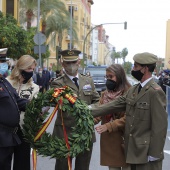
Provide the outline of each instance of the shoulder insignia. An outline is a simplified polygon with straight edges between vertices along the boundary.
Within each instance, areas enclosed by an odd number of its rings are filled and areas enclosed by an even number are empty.
[[[62,75],[58,77],[53,80],[54,81],[58,80],[64,77],[65,74],[62,74]]]
[[[88,76],[82,73],[79,73],[83,76]]]
[[[161,90],[162,89],[158,84],[154,83],[153,83],[150,85],[154,88],[153,89],[157,90]]]
[[[158,87],[153,89],[157,90],[160,90],[162,88],[160,87]]]

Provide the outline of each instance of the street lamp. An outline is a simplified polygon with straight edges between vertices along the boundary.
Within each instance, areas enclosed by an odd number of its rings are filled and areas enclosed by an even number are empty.
[[[116,24],[124,24],[124,29],[127,29],[127,22],[125,21],[126,22],[118,23],[105,23],[97,25],[94,27],[87,33],[85,39],[84,37],[83,48],[83,60],[85,63],[85,47],[85,43],[89,34],[96,28],[103,25]],[[84,62],[83,65],[84,68],[85,64]],[[87,61],[86,60],[86,62],[87,62]]]

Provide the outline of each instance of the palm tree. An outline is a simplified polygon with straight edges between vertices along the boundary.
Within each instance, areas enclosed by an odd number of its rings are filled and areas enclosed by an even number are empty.
[[[27,23],[27,28],[28,30],[31,26],[31,23],[36,16],[37,18],[37,14],[38,6],[37,0],[20,0],[20,5],[19,18],[19,22],[22,24]],[[41,0],[40,3],[40,16],[42,20],[43,25],[45,25],[45,21],[46,21],[48,15],[55,13],[57,15],[62,15],[62,17],[67,11],[65,7],[65,4],[60,0]]]
[[[26,23],[27,23],[27,29],[30,29],[33,18],[34,19],[36,11],[37,11],[37,0],[20,0],[19,3],[20,7],[19,12],[19,23],[23,24]]]
[[[117,60],[117,65],[118,63],[118,59],[121,58],[121,52],[117,52],[115,53],[115,57]]]
[[[123,65],[125,63],[125,59],[128,54],[128,49],[127,48],[123,48],[121,54],[121,56],[123,60]]]
[[[58,38],[58,44],[61,48],[62,47],[62,43],[63,35],[64,31],[65,31],[69,32],[70,30],[70,19],[69,15],[71,14],[68,13],[67,17],[64,17],[57,15],[54,14],[49,16],[47,19],[46,26],[46,30],[45,35],[48,37],[46,38],[51,37],[50,44],[51,44],[53,48],[54,47],[56,46],[56,38]],[[77,35],[77,31],[76,33],[77,27],[75,22],[73,19],[73,25],[72,23],[73,27],[72,29],[73,33],[73,38],[76,42],[77,38],[78,40]]]

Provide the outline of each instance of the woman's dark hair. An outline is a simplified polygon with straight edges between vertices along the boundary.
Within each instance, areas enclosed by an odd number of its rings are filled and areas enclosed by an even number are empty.
[[[125,71],[124,71],[123,67],[119,64],[114,64],[110,65],[107,69],[106,67],[106,71],[107,71],[111,72],[115,74],[117,82],[116,80],[116,84],[117,83],[115,90],[116,88],[116,91],[122,91],[123,93],[127,91],[131,86],[131,85],[128,81],[126,77]]]

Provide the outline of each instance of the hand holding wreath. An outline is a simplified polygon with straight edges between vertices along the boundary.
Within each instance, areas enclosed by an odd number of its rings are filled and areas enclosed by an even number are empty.
[[[24,120],[23,131],[26,140],[30,143],[32,148],[37,150],[38,154],[45,156],[49,156],[52,158],[65,158],[69,156],[72,157],[76,157],[77,155],[85,150],[88,150],[89,145],[91,141],[93,132],[94,126],[93,118],[88,107],[86,103],[74,97],[72,90],[67,86],[62,87],[64,88],[52,89],[48,90],[47,92],[38,94],[38,97],[33,99],[28,105],[26,111]],[[68,111],[71,115],[75,117],[76,125],[73,129],[72,135],[66,139],[61,139],[54,137],[50,134],[45,131],[50,122],[58,108],[62,111]],[[42,108],[48,106],[55,108],[49,119],[45,122],[46,118],[51,114],[46,110],[43,114],[41,112]],[[62,114],[61,112],[57,114]]]

